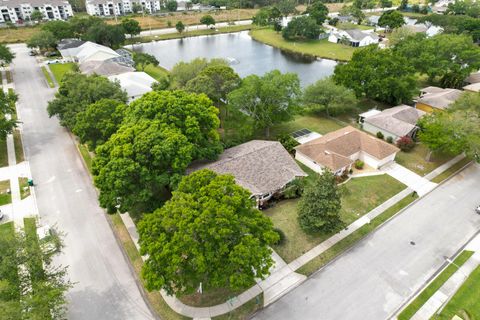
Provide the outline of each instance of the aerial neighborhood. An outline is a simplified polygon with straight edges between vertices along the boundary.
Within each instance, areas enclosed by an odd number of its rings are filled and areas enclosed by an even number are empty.
[[[442,0],[434,2],[411,0],[354,0],[349,2],[274,0],[137,1],[133,0],[4,0],[0,6],[0,53],[2,88],[0,92],[0,319],[221,319],[298,320],[336,319],[463,320],[480,319],[480,2],[473,0]]]

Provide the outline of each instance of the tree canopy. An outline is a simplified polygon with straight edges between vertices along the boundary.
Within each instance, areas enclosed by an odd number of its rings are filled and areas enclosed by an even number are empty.
[[[200,74],[201,71],[209,66],[220,65],[224,65],[228,66],[228,63],[223,59],[212,59],[209,61],[204,58],[196,58],[188,62],[184,62],[182,61],[175,64],[170,73],[174,88],[184,88],[188,81],[193,79]]]
[[[300,17],[296,17],[291,20],[285,28],[283,28],[282,33],[283,38],[287,40],[304,39],[311,39],[309,40],[317,39],[322,31],[321,27],[319,26],[313,18],[306,16],[302,16]]]
[[[125,33],[130,35],[130,37],[132,37],[138,35],[142,30],[138,21],[134,19],[127,18],[123,18],[121,22],[121,25]]]
[[[328,16],[329,11],[327,7],[320,1],[317,1],[312,3],[312,4],[308,6],[305,12],[306,13],[312,18],[315,20],[318,25],[322,25]]]
[[[307,184],[304,190],[303,195],[298,204],[298,217],[299,223],[302,229],[310,233],[319,232],[327,233],[337,230],[344,225],[339,215],[341,207],[341,201],[334,174],[326,168],[320,175],[315,175],[313,183]]]
[[[418,23],[430,22],[434,25],[443,27],[445,33],[456,34],[470,35],[475,43],[476,42],[480,41],[480,19],[476,19],[472,17],[460,15],[430,14],[424,17],[420,17],[418,20]]]
[[[44,14],[40,11],[37,9],[36,9],[32,11],[30,15],[30,20],[36,21],[40,21],[44,19]]]
[[[141,255],[149,255],[142,269],[142,275],[149,290],[165,289],[168,293],[177,295],[193,293],[201,286],[205,290],[220,288],[242,289],[254,283],[255,278],[265,278],[273,264],[270,246],[278,240],[278,234],[274,231],[271,221],[255,208],[249,192],[236,184],[232,175],[220,175],[208,170],[201,170],[183,178],[170,200],[161,208],[145,216],[138,225],[140,237]]]
[[[353,91],[341,85],[337,85],[331,78],[326,78],[317,81],[317,82],[305,88],[303,96],[303,101],[306,107],[308,107],[312,110],[318,112],[325,112],[327,116],[338,115],[354,108],[358,102]]]
[[[185,26],[182,21],[178,21],[175,26],[176,30],[180,33],[181,33],[185,30]]]
[[[9,65],[13,60],[15,58],[15,54],[12,52],[11,51],[9,47],[8,47],[4,44],[0,44],[0,65],[3,66]]]
[[[274,6],[272,7],[264,7],[259,10],[255,15],[253,18],[253,24],[261,26],[273,25],[276,22],[281,18],[281,13],[278,9],[278,8]]]
[[[170,0],[166,2],[165,7],[166,7],[168,11],[173,12],[177,11],[177,2],[174,0]]]
[[[150,54],[139,52],[135,52],[133,56],[133,60],[136,68],[141,70],[143,72],[148,65],[158,66],[159,62],[156,58],[156,57]]]
[[[126,93],[121,89],[119,84],[110,81],[105,77],[94,75],[89,76],[78,73],[69,73],[64,76],[62,80],[58,91],[55,95],[55,99],[48,103],[47,111],[51,117],[55,115],[59,117],[61,124],[71,130],[75,127],[78,113],[86,110],[87,106],[102,99],[114,99],[126,103],[127,99]]]
[[[293,73],[282,74],[279,70],[274,70],[261,77],[255,75],[251,75],[244,78],[240,87],[229,94],[228,97],[229,104],[234,108],[242,111],[248,114],[253,120],[256,127],[260,129],[264,129],[267,138],[270,134],[270,127],[279,123],[290,120],[293,116],[297,109],[297,100],[300,94],[300,83],[297,75]]]
[[[125,39],[125,31],[121,25],[109,25],[105,23],[97,23],[88,28],[87,31],[83,37],[84,40],[87,40],[110,47],[117,48],[124,43]]]
[[[380,17],[378,23],[378,25],[384,27],[388,27],[389,29],[393,29],[398,28],[404,25],[405,21],[403,16],[399,11],[395,10],[388,10],[390,11],[385,11]]]
[[[59,20],[52,20],[43,24],[41,27],[42,30],[51,32],[57,41],[59,41],[63,39],[70,38],[74,37],[74,32],[72,24],[70,22]]]
[[[207,27],[211,25],[215,25],[215,19],[210,15],[206,15],[202,17],[201,16],[200,22],[201,24],[205,24]]]
[[[91,150],[104,143],[117,131],[123,119],[126,106],[123,102],[110,99],[101,99],[94,103],[88,105],[85,111],[79,112],[76,117],[75,125],[73,128],[73,133],[79,137],[81,143],[86,143]]]
[[[335,82],[353,90],[358,97],[365,97],[395,105],[404,102],[408,102],[413,97],[416,87],[416,81],[414,76],[415,70],[410,66],[409,62],[406,58],[394,54],[392,50],[388,49],[381,49],[372,45],[355,51],[350,62],[344,64],[340,64],[336,66],[333,78]]]
[[[44,31],[42,30],[32,35],[32,36],[27,42],[27,46],[30,48],[38,48],[41,50],[46,50],[55,48],[57,43],[57,40],[52,32],[48,31]]]
[[[5,140],[8,134],[12,133],[13,129],[17,126],[17,122],[13,117],[7,118],[7,115],[12,115],[15,111],[15,104],[17,100],[17,95],[12,92],[5,93],[3,90],[0,90],[0,140]]]

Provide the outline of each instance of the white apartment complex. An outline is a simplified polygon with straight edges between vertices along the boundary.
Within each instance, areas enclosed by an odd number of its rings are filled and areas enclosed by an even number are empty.
[[[152,13],[160,10],[160,0],[86,0],[86,10],[89,15],[98,16],[114,16],[121,15],[132,12],[134,3],[141,5],[147,13]]]
[[[45,20],[65,20],[73,16],[73,11],[71,5],[65,0],[1,0],[0,7],[0,23],[11,22],[15,23],[23,21],[29,21],[31,13],[35,10],[42,12]]]

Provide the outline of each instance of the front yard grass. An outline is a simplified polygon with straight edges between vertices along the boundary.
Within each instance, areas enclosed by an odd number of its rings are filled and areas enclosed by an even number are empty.
[[[24,161],[24,156],[22,139],[20,131],[16,129],[16,130],[13,131],[14,147],[16,159],[16,162],[19,163]]]
[[[380,175],[376,176],[353,178],[342,186],[346,189],[342,197],[342,207],[340,214],[343,221],[348,225],[404,189],[406,186],[388,175]],[[314,247],[333,235],[334,234],[307,234],[303,231],[298,223],[297,217],[298,215],[297,211],[298,199],[281,201],[273,207],[263,212],[272,219],[274,226],[282,230],[286,236],[286,240],[284,244],[272,247],[287,263],[292,261]]]
[[[346,126],[347,124],[340,121],[332,118],[328,118],[315,115],[299,115],[295,116],[294,120],[288,122],[282,123],[271,128],[270,133],[272,137],[278,136],[280,134],[290,134],[295,131],[306,128],[312,131],[319,133],[323,135],[332,131],[340,129]]]
[[[327,264],[353,246],[370,233],[376,230],[381,225],[411,203],[419,197],[415,194],[410,194],[372,220],[370,223],[363,226],[345,238],[340,241],[324,252],[297,270],[296,272],[309,276]]]
[[[415,146],[414,149],[409,152],[405,152],[401,151],[397,153],[396,159],[395,159],[397,163],[413,171],[421,176],[424,176],[432,171],[441,165],[445,163],[453,158],[453,156],[444,154],[432,154],[430,161],[426,161],[429,152],[430,152],[426,146],[420,143]]]
[[[427,301],[458,269],[455,265],[451,264],[441,272],[415,299],[398,315],[397,320],[407,320],[411,318]],[[457,266],[461,266],[473,255],[474,251],[464,251],[453,261]]]
[[[168,75],[168,71],[165,69],[159,66],[149,65],[147,65],[143,71],[152,77],[156,80],[159,81],[163,78]]]
[[[52,88],[56,87],[55,86],[53,81],[48,71],[45,66],[42,66],[41,68],[44,75],[44,77],[45,77],[49,87]]]
[[[0,181],[0,206],[5,205],[11,203],[12,199],[11,201],[10,185],[10,181],[8,180],[3,180],[5,181]]]
[[[238,308],[226,314],[211,318],[214,320],[241,320],[250,319],[253,313],[259,309],[263,307],[263,293],[252,299]]]
[[[86,165],[89,172],[91,173],[92,171],[92,164],[93,160],[91,155],[86,145],[78,143],[77,145],[81,155]]]
[[[30,196],[30,188],[28,182],[28,178],[26,177],[19,177],[18,180],[19,180],[19,184],[21,199],[22,200],[29,196]]]
[[[479,297],[480,287],[480,267],[477,267],[470,275],[439,315],[431,317],[434,320],[451,320],[456,314],[464,319],[480,319],[480,301]]]
[[[72,71],[75,64],[73,63],[59,63],[57,64],[50,64],[49,67],[54,76],[57,83],[60,84],[60,83],[63,78],[63,77],[67,72]]]
[[[14,234],[14,225],[13,221],[9,221],[9,222],[1,224],[0,225],[0,238],[4,239],[4,238],[15,235]]]
[[[467,164],[472,161],[472,160],[468,158],[464,158],[442,173],[433,179],[431,181],[435,183],[440,183],[451,176],[452,175],[462,168]]]
[[[2,139],[0,139],[0,167],[3,167],[8,166],[8,157],[7,144],[6,140]]]
[[[286,51],[299,53],[314,56],[321,58],[331,59],[341,61],[349,61],[351,58],[355,48],[346,45],[328,42],[328,39],[301,41],[287,41],[282,37],[281,33],[278,33],[272,29],[268,28],[263,28],[261,29],[255,29],[250,32],[251,37],[255,40],[280,49]]]

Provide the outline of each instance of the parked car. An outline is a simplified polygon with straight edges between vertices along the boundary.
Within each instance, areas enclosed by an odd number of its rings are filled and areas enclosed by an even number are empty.
[[[476,207],[475,212],[478,214],[480,214],[480,205]]]
[[[38,52],[34,50],[30,50],[29,53],[30,56],[35,56],[39,53]]]

